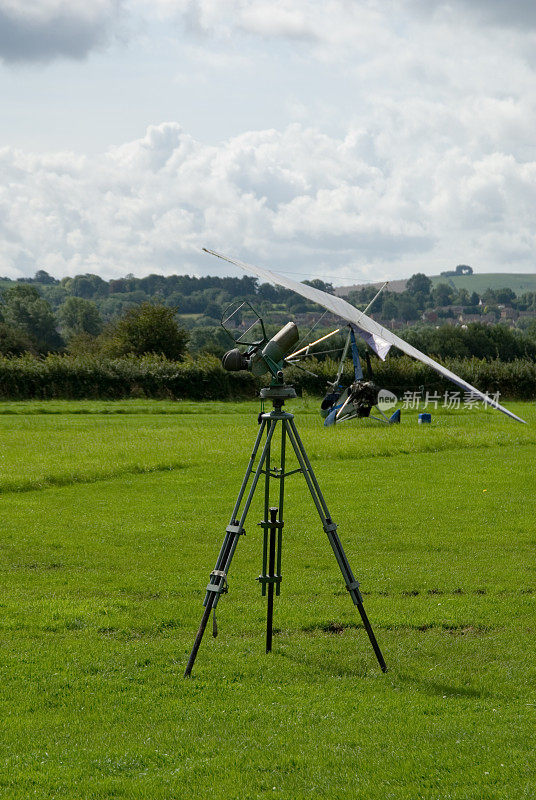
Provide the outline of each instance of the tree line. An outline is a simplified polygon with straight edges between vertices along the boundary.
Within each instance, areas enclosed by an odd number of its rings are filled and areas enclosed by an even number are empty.
[[[58,279],[39,269],[34,277],[13,281],[7,278],[0,278],[0,286],[7,290],[19,285],[32,285],[56,314],[71,296],[93,301],[103,322],[107,322],[119,316],[129,309],[145,302],[157,303],[174,308],[183,316],[191,315],[196,320],[184,320],[188,327],[219,322],[223,308],[237,298],[254,301],[262,312],[286,308],[294,314],[317,311],[316,306],[289,290],[269,284],[259,284],[256,278],[248,276],[238,278],[230,277],[175,275],[166,276],[153,274],[139,279],[131,275],[107,281],[94,273]],[[417,273],[409,279],[403,292],[384,291],[376,301],[371,311],[381,319],[408,322],[418,321],[426,310],[437,309],[439,318],[452,316],[451,306],[462,307],[466,313],[479,314],[493,312],[498,313],[498,306],[505,305],[520,311],[536,311],[536,292],[526,292],[518,296],[511,288],[487,289],[480,294],[463,288],[457,289],[445,281],[433,286],[432,282],[425,274]],[[378,290],[372,285],[350,293],[348,301],[363,309],[372,299]],[[331,283],[317,279],[305,282],[330,293],[334,291]]]
[[[145,302],[159,303],[177,309],[180,314],[193,314],[219,320],[222,306],[237,298],[256,299],[262,303],[296,303],[300,301],[295,294],[282,288],[275,288],[268,284],[258,286],[256,278],[248,276],[238,278],[230,277],[175,275],[166,276],[155,274],[140,278],[129,275],[124,278],[105,280],[94,273],[56,279],[43,270],[39,270],[33,278],[12,281],[7,278],[0,278],[0,283],[6,291],[17,285],[32,285],[49,304],[54,312],[58,311],[69,297],[77,297],[94,302],[103,320],[108,321],[119,316],[127,309]]]
[[[189,337],[188,332],[177,323],[175,309],[163,305],[145,302],[129,308],[121,315],[109,323],[105,324],[94,302],[80,297],[68,297],[55,315],[50,305],[32,285],[20,283],[4,291],[0,305],[0,355],[17,356],[27,353],[34,356],[43,356],[50,353],[66,352],[72,355],[93,354],[112,358],[128,355],[140,356],[146,353],[155,353],[171,360],[182,360],[185,355]]]
[[[275,310],[297,313],[314,312],[318,307],[304,300],[289,290],[267,284],[258,285],[254,277],[233,278],[150,275],[144,278],[128,277],[106,281],[97,275],[88,274],[58,280],[40,269],[33,279],[13,281],[0,277],[0,354],[16,355],[27,352],[37,355],[65,351],[72,354],[93,353],[115,356],[127,353],[160,352],[172,359],[185,356],[187,343],[191,339],[191,352],[198,353],[227,338],[219,326],[223,309],[238,298],[253,301],[259,312],[266,315]],[[309,283],[324,290],[333,291],[332,285],[316,280]],[[193,331],[191,338],[186,328]]]
[[[254,277],[230,278],[150,275],[145,278],[128,277],[106,281],[96,275],[81,275],[59,281],[40,269],[33,279],[21,281],[0,280],[0,354],[16,356],[27,352],[36,356],[65,352],[72,355],[92,354],[113,358],[131,354],[156,353],[173,361],[207,352],[220,357],[230,346],[229,338],[219,324],[223,309],[235,299],[249,299],[268,320],[274,312],[292,317],[298,314],[318,314],[319,307],[284,288],[258,283]],[[470,324],[464,328],[444,325],[407,328],[403,336],[421,350],[442,359],[472,357],[510,361],[521,358],[536,360],[536,319],[527,320],[526,330],[512,330],[503,325]],[[536,293],[527,292],[518,299],[510,289],[488,290],[481,296],[443,284],[435,285],[425,275],[415,274],[408,280],[405,293],[383,292],[371,310],[378,318],[387,319],[403,317],[409,321],[419,319],[424,310],[458,304],[475,310],[481,301],[490,304],[507,303],[521,309],[536,310]],[[366,287],[349,297],[358,308],[365,308],[377,291],[373,287]],[[306,282],[328,292],[333,292],[333,285],[319,280]],[[196,312],[184,312],[185,308],[197,308]],[[114,305],[118,296],[122,304]]]
[[[421,273],[416,273],[407,281],[405,291],[396,293],[385,289],[375,302],[371,310],[374,314],[384,320],[411,322],[419,320],[426,310],[436,310],[439,318],[451,318],[457,315],[452,306],[461,308],[464,313],[476,315],[491,314],[498,320],[500,316],[499,306],[507,306],[519,311],[532,311],[536,314],[536,292],[526,292],[518,297],[514,291],[508,287],[497,289],[487,289],[479,295],[476,291],[470,292],[464,288],[457,289],[447,283],[440,282],[434,286],[430,278]],[[375,296],[377,288],[368,286],[352,292],[348,296],[349,302],[363,309]]]

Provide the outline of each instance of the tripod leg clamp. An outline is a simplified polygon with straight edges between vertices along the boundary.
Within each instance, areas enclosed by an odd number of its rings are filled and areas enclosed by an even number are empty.
[[[218,630],[216,618],[216,606],[220,595],[228,592],[228,586],[226,574],[224,571],[214,569],[210,576],[211,581],[207,586],[207,594],[205,602],[205,606],[209,596],[208,592],[214,592],[213,609],[213,637],[216,638],[218,634]],[[221,579],[219,584],[215,584],[213,580],[218,577]]]
[[[219,595],[228,592],[228,586],[226,573],[220,570],[213,570],[210,576],[211,582],[207,585],[206,590],[208,592],[213,592]],[[216,577],[220,577],[221,579],[219,584],[216,584],[211,580]]]
[[[240,526],[240,525],[237,521],[236,523],[232,523],[228,525],[226,529],[226,533],[231,534],[238,535],[245,535],[246,532],[244,528]]]
[[[328,534],[332,532],[336,532],[337,530],[337,526],[334,522],[326,520],[323,524],[324,531]]]
[[[355,580],[345,586],[350,593],[353,597],[353,593],[357,597],[359,602],[362,603],[363,599],[360,592],[359,587],[359,581]],[[356,605],[355,599],[353,598]]]
[[[282,577],[279,575],[275,575],[271,576],[267,575],[260,575],[255,579],[262,585],[270,584],[271,583],[277,585],[281,584]]]

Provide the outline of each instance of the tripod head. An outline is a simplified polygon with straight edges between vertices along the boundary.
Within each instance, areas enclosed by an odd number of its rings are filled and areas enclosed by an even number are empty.
[[[289,322],[270,339],[268,339],[262,319],[248,302],[244,301],[238,304],[234,303],[225,310],[220,324],[237,345],[247,345],[246,351],[236,347],[228,351],[222,358],[222,366],[229,371],[248,370],[257,377],[269,373],[272,377],[270,385],[261,390],[260,395],[262,399],[282,399],[296,397],[295,389],[285,384],[283,370],[286,365],[285,356],[289,353],[299,340],[298,328],[294,322]],[[243,326],[245,322],[248,326],[244,332],[239,335],[238,325]]]
[[[275,408],[281,408],[281,407],[287,399],[292,399],[297,397],[296,391],[292,386],[282,383],[278,384],[272,382],[269,386],[263,387],[260,391],[260,398],[263,400],[271,400]]]

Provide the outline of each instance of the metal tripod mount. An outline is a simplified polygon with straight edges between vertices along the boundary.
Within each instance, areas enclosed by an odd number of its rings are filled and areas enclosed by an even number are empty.
[[[296,397],[295,389],[282,383],[274,383],[260,391],[261,398],[272,401],[273,411],[259,414],[260,426],[246,471],[214,570],[211,574],[204,601],[204,611],[184,676],[190,676],[211,611],[215,611],[213,634],[216,635],[215,609],[222,594],[227,592],[227,576],[240,536],[245,533],[244,525],[260,476],[264,473],[264,518],[260,525],[263,530],[263,562],[262,572],[258,579],[262,588],[262,595],[267,597],[266,653],[271,652],[272,643],[273,597],[280,594],[282,537],[285,478],[294,473],[302,473],[333,551],[352,601],[357,607],[377,659],[383,672],[387,670],[385,662],[363,605],[363,599],[338,535],[336,525],[332,519],[294,421],[294,415],[282,410],[285,400]],[[280,467],[272,469],[270,459],[272,442],[278,423],[281,423]],[[286,447],[287,437],[291,444],[297,459],[299,468],[286,472]],[[270,507],[270,478],[279,480],[279,507]],[[266,438],[256,468],[255,461],[266,430]],[[249,479],[253,474],[253,479],[245,500],[242,506]]]

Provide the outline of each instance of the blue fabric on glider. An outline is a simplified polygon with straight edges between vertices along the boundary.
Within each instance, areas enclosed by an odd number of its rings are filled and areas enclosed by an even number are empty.
[[[336,423],[336,415],[338,411],[342,406],[342,403],[333,408],[325,419],[324,422],[324,427],[328,427]]]
[[[363,378],[363,373],[354,332],[354,327],[352,324],[350,333],[351,339],[351,345],[352,357],[354,368],[355,381],[362,380]]]

